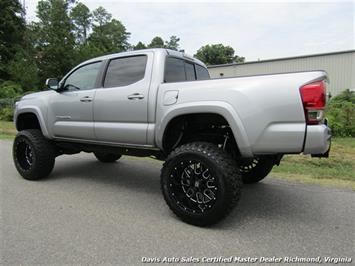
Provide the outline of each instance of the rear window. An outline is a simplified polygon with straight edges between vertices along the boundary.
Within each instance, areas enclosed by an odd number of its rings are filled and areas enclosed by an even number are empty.
[[[197,80],[203,80],[208,79],[210,78],[209,73],[207,69],[199,65],[195,65],[196,69]]]
[[[107,71],[104,83],[104,87],[115,87],[126,86],[134,83],[144,78],[147,59],[147,55],[139,55],[141,56],[136,56],[121,58],[114,59],[110,61]]]

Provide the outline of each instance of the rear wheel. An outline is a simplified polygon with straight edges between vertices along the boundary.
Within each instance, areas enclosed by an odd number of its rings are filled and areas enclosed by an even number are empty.
[[[238,161],[238,165],[242,176],[243,183],[248,184],[255,183],[260,181],[266,177],[270,172],[275,164],[275,160],[273,156],[258,156],[260,157],[255,157],[251,159],[247,159],[240,161]]]
[[[174,150],[168,157],[163,167],[161,174],[161,187],[165,200],[172,211],[180,218],[184,221],[191,224],[201,226],[206,226],[216,223],[222,219],[231,211],[238,201],[241,193],[242,180],[238,169],[235,162],[224,152],[215,145],[210,143],[198,142],[183,145]]]
[[[16,168],[23,178],[30,180],[37,180],[45,177],[49,175],[54,167],[55,159],[55,149],[51,142],[45,138],[42,134],[40,130],[34,129],[30,129],[28,130],[24,130],[19,132],[16,137],[14,141],[13,148],[13,158]]]
[[[116,161],[121,158],[121,156],[120,154],[106,153],[94,152],[95,157],[101,162],[108,163],[112,163]]]

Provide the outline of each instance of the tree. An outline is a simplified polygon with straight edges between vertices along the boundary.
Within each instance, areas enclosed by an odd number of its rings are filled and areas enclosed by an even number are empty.
[[[147,48],[145,44],[139,41],[134,47],[133,45],[133,50],[137,50],[146,49]]]
[[[139,42],[136,46],[133,47],[134,50],[149,48],[166,48],[174,50],[178,50],[180,38],[173,36],[170,37],[169,41],[164,41],[161,37],[157,36],[152,39],[150,44],[146,47],[143,43]]]
[[[210,45],[206,45],[201,47],[194,56],[202,61],[208,65],[224,64],[229,63],[237,62],[240,63],[244,62],[245,58],[235,55],[235,52],[233,48],[229,46],[225,46],[222,44],[214,44]]]
[[[99,7],[93,11],[93,17],[94,21],[99,25],[97,26],[103,26],[105,24],[109,23],[111,21],[112,15],[106,11],[107,10],[100,6],[101,7]]]
[[[166,48],[170,49],[175,50],[177,51],[179,48],[179,44],[180,38],[177,38],[179,37],[172,35],[174,36],[171,36],[169,41],[165,41],[165,48]]]
[[[332,136],[351,137],[355,137],[355,92],[348,89],[346,89],[338,95],[332,98],[327,105],[326,110],[327,117],[330,126],[332,130]]]
[[[125,26],[119,21],[115,19],[111,19],[112,15],[107,12],[102,6],[93,11],[93,31],[88,39],[89,47],[90,51],[94,54],[91,54],[94,56],[111,53],[115,53],[119,52],[126,51],[129,47],[128,39],[130,35],[126,30]]]
[[[153,38],[151,42],[148,46],[150,48],[165,48],[163,39],[161,37],[157,36]]]
[[[0,78],[5,80],[9,78],[9,72],[8,74],[7,64],[12,60],[13,60],[17,52],[20,50],[24,40],[25,22],[22,16],[23,12],[21,5],[18,0],[0,0],[0,60]]]
[[[33,38],[33,44],[35,48],[35,56],[38,63],[40,80],[43,82],[47,77],[60,77],[70,70],[73,66],[75,58],[74,50],[75,42],[75,38],[73,34],[73,24],[72,24],[68,14],[69,6],[72,2],[72,0],[42,0],[38,2],[37,9],[37,14],[38,22],[33,23],[31,27],[30,27]]]
[[[93,31],[88,40],[91,47],[91,50],[101,54],[115,53],[125,51],[129,48],[128,38],[130,33],[126,31],[125,26],[119,21],[113,18],[111,21],[100,26],[93,26]]]
[[[88,33],[91,27],[91,24],[92,16],[88,7],[85,5],[79,2],[75,7],[73,7],[70,13],[70,17],[73,22],[75,26],[75,35],[76,39],[79,44],[83,44],[86,43]]]
[[[25,91],[36,90],[39,83],[38,72],[38,68],[36,63],[32,56],[30,56],[28,52],[23,49],[21,49],[15,56],[13,60],[9,62],[8,67],[8,71],[10,75],[11,80],[18,82]]]

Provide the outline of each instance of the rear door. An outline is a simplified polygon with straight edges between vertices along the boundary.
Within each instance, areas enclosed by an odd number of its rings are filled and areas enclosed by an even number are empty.
[[[103,81],[102,88],[98,89],[95,96],[94,105],[94,123],[95,135],[99,141],[116,143],[120,144],[143,145],[147,143],[148,111],[148,94],[152,70],[153,58],[153,53],[146,53],[132,56],[115,58],[108,61],[105,75]]]

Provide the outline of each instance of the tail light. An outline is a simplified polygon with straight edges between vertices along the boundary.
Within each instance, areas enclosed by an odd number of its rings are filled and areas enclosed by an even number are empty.
[[[324,114],[324,110],[326,103],[326,86],[324,81],[320,81],[312,83],[302,86],[300,89],[301,96],[305,113],[306,121],[308,125],[312,125],[319,124],[323,120]]]

